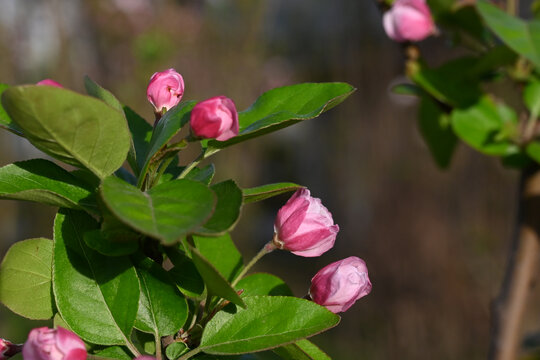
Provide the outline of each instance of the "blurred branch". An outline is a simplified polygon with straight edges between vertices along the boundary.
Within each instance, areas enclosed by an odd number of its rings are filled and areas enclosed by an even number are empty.
[[[510,251],[508,263],[502,288],[493,305],[492,314],[492,329],[488,360],[516,360],[521,345],[523,317],[531,290],[538,274],[538,262],[540,251],[539,239],[540,229],[540,169],[535,165],[534,168],[523,170],[521,180],[517,228]]]

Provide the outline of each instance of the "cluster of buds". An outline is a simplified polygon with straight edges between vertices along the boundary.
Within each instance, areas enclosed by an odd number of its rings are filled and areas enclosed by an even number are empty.
[[[288,250],[297,255],[307,257],[319,256],[332,248],[340,227],[334,223],[332,215],[318,198],[311,197],[309,190],[304,188],[298,190],[278,212],[274,225],[275,231],[273,244],[276,248]],[[334,313],[343,312],[350,308],[357,300],[370,293],[372,286],[368,276],[368,270],[363,260],[354,256],[333,263],[320,270],[312,279],[312,283],[309,294],[313,301],[327,308]]]
[[[310,257],[320,256],[333,247],[339,228],[334,222],[331,214],[318,198],[311,197],[309,189],[299,189],[278,212],[275,223],[275,233],[272,241],[266,249],[271,250],[277,248],[287,250],[299,256]],[[355,301],[370,293],[371,287],[365,262],[357,257],[350,257],[327,266],[313,277],[309,294],[314,301],[334,312],[346,311]],[[234,102],[225,96],[217,96],[200,102],[192,109],[190,121],[191,132],[194,137],[224,141],[236,136],[239,131],[238,115]],[[153,106],[157,118],[180,102],[184,91],[183,77],[172,68],[155,74],[151,78],[147,90],[147,98]]]
[[[234,102],[230,99],[224,96],[216,96],[198,103],[193,109],[191,113],[190,124],[192,133],[196,138],[214,139],[221,141],[227,140],[237,135],[239,131],[238,114]],[[179,103],[184,93],[184,82],[181,75],[172,68],[161,72],[157,72],[152,75],[147,90],[147,98],[153,106],[155,114],[158,119],[167,111]]]

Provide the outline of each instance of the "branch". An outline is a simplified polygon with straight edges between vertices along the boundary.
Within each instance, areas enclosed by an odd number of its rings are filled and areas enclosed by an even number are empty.
[[[492,327],[488,360],[515,360],[520,349],[522,336],[522,321],[532,286],[538,274],[538,263],[540,252],[540,171],[536,165],[534,168],[523,170],[521,179],[517,227],[510,250],[508,263],[503,284],[500,292],[493,304],[492,313]]]

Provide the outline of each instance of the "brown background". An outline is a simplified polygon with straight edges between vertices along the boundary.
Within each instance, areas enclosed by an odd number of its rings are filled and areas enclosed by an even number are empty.
[[[215,156],[218,179],[233,178],[243,187],[290,180],[307,186],[330,209],[341,228],[335,248],[319,258],[301,258],[281,251],[270,254],[257,265],[257,270],[273,272],[288,281],[297,296],[304,296],[314,272],[328,263],[354,254],[367,261],[374,291],[348,311],[337,328],[313,339],[335,359],[481,359],[486,357],[489,328],[490,302],[498,291],[506,261],[506,252],[514,221],[517,173],[460,145],[449,171],[437,170],[416,128],[416,101],[389,94],[389,84],[399,82],[403,65],[399,47],[384,36],[376,6],[370,1],[335,0],[151,1],[143,0],[79,1],[0,0],[0,81],[11,84],[32,83],[51,77],[65,86],[83,92],[82,78],[86,73],[150,120],[153,114],[144,94],[151,73],[173,67],[183,74],[186,84],[185,99],[202,99],[223,94],[234,99],[239,109],[245,109],[260,93],[273,87],[301,82],[346,81],[359,89],[342,105],[319,118],[254,141],[236,146]],[[50,237],[55,209],[33,204],[0,201],[0,254],[4,254],[12,242],[36,236]],[[287,200],[287,195],[248,207],[233,235],[247,260],[271,237],[275,212]],[[0,133],[0,165],[43,155],[24,141],[4,132]],[[29,328],[41,323],[19,321],[5,308],[0,306],[0,336],[23,342]],[[444,37],[423,42],[420,47],[432,65],[454,54],[447,50]],[[532,331],[539,328],[537,312],[528,313],[527,327]]]

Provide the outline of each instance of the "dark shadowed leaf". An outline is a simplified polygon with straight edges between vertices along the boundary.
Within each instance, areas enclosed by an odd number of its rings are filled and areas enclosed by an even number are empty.
[[[217,201],[216,206],[211,218],[207,221],[195,232],[201,235],[216,236],[229,231],[233,228],[239,218],[243,199],[242,192],[233,180],[229,180],[213,185],[209,188],[217,195]]]
[[[174,334],[184,325],[188,315],[188,306],[185,298],[179,291],[176,286],[167,273],[163,268],[149,259],[145,259],[137,264],[137,272],[139,276],[141,291],[141,295],[139,301],[139,309],[135,324],[136,328],[142,331],[154,334],[157,338]]]
[[[439,167],[444,168],[448,167],[455,149],[457,142],[457,138],[453,132],[449,116],[431,97],[424,95],[421,101],[418,118],[418,123],[419,129],[435,161]]]

